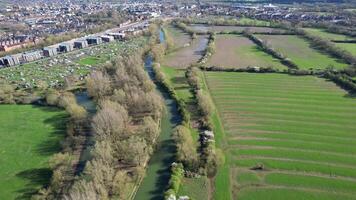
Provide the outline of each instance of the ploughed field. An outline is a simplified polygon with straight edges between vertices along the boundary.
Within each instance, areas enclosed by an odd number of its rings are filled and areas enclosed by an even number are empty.
[[[309,68],[318,69],[324,69],[328,67],[333,66],[334,68],[341,69],[347,66],[346,64],[334,58],[333,58],[326,54],[315,49],[311,48],[310,44],[305,40],[297,36],[293,35],[258,35],[256,36],[264,40],[269,44],[275,49],[280,52],[285,56],[292,60],[300,69],[311,69]]]
[[[64,111],[61,111],[55,108],[36,107],[31,105],[0,105],[0,178],[0,199],[30,199],[31,195],[36,192],[42,187],[49,183],[51,175],[48,162],[49,158],[55,153],[60,152],[60,142],[63,138],[65,133],[65,121],[67,116]]]
[[[349,97],[345,91],[339,88],[335,84],[313,76],[305,76],[301,77],[282,74],[262,74],[223,72],[206,72],[205,74],[208,86],[220,116],[226,135],[224,148],[229,168],[231,191],[235,199],[271,200],[284,199],[294,200],[307,199],[356,199],[356,122],[356,102],[354,98]]]
[[[274,58],[270,55],[265,53],[256,45],[252,41],[245,37],[236,35],[217,35],[215,41],[216,49],[206,65],[210,66],[214,66],[226,68],[235,68],[258,67],[271,67],[283,70],[288,68],[281,64],[279,60]]]

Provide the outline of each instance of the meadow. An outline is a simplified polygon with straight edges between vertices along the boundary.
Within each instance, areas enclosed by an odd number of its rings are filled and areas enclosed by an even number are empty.
[[[342,69],[348,65],[341,61],[331,57],[324,53],[312,48],[310,44],[305,40],[297,36],[291,35],[258,35],[257,37],[265,41],[269,44],[275,49],[290,59],[301,69],[324,69],[331,66],[337,69]]]
[[[356,199],[356,169],[356,149],[354,145],[356,141],[356,101],[333,83],[313,76],[291,76],[284,74],[265,74],[222,72],[205,72],[205,76],[209,90],[216,106],[222,123],[225,137],[216,143],[225,151],[226,163],[220,170],[216,179],[216,185],[215,197],[219,199],[230,199],[226,195],[229,191],[233,195],[233,199],[250,200],[262,199],[266,200],[291,199]],[[214,120],[215,127],[221,126],[219,121]],[[229,180],[231,185],[224,183],[225,179]]]
[[[330,33],[325,31],[321,29],[311,28],[304,28],[304,30],[311,34],[322,38],[331,41],[347,41],[356,40],[356,38],[353,38],[349,36],[340,34]],[[333,44],[340,48],[349,52],[353,55],[356,56],[356,44],[354,43],[341,42],[339,43],[333,42]]]
[[[333,40],[344,41],[351,40],[355,40],[355,39],[349,36],[340,34],[332,33],[330,33],[322,29],[312,28],[304,28],[302,29],[309,33],[316,36],[320,37],[324,39],[332,41]]]
[[[43,107],[38,107],[30,105],[0,105],[0,157],[0,199],[30,199],[31,195],[36,192],[42,187],[49,183],[51,175],[51,171],[49,167],[48,161],[51,155],[60,151],[60,141],[64,138],[65,130],[65,123],[67,116],[64,111],[61,111],[55,108]]]
[[[354,56],[356,56],[356,43],[334,43],[337,47],[341,47],[340,48],[345,50],[349,52]]]
[[[288,68],[280,63],[280,61],[265,53],[256,45],[251,41],[249,39],[242,36],[232,35],[218,35],[215,42],[216,48],[215,52],[210,59],[207,64],[209,66],[216,66],[226,68],[234,68],[259,67],[271,67],[283,70]]]

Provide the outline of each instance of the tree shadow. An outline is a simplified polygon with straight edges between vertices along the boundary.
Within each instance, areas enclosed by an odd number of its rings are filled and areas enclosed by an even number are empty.
[[[61,147],[60,140],[61,136],[64,136],[66,132],[66,127],[68,120],[68,114],[64,113],[59,113],[57,114],[44,120],[43,122],[47,125],[49,125],[55,129],[49,134],[49,136],[46,141],[43,142],[35,148],[36,153],[37,153],[44,156],[49,156],[54,154],[60,152],[62,148]],[[36,108],[39,108],[45,112],[56,112],[60,111],[58,108],[52,107],[36,106]]]
[[[59,108],[53,107],[47,107],[43,106],[33,105],[33,108],[43,110],[41,111],[53,113],[54,112],[59,113],[54,115],[43,120],[43,123],[50,126],[54,129],[48,136],[45,141],[36,146],[33,151],[37,154],[43,156],[50,156],[61,151],[61,146],[60,142],[62,137],[60,136],[64,136],[66,131],[66,126],[68,119],[68,114],[61,112]],[[48,186],[52,175],[52,171],[48,168],[40,168],[36,169],[28,169],[18,173],[16,177],[20,178],[28,182],[25,187],[16,191],[20,195],[15,199],[20,200],[27,199],[31,199],[31,195],[32,196],[37,193],[39,188]]]
[[[20,200],[31,199],[32,196],[38,192],[38,186],[48,186],[50,182],[50,179],[52,175],[52,171],[48,168],[41,168],[37,169],[31,169],[20,172],[15,176],[18,177],[27,181],[26,188],[18,190],[16,192],[21,194],[16,198],[16,200]]]

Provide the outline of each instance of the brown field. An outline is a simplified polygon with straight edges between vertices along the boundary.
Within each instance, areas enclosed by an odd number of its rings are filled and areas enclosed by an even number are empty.
[[[167,55],[162,63],[165,66],[180,68],[185,68],[194,63],[198,61],[202,56],[204,52],[208,42],[208,40],[207,36],[199,36],[194,40],[193,40],[191,44],[188,46],[183,47]]]
[[[165,27],[168,32],[168,33],[174,40],[174,44],[175,48],[179,48],[183,47],[191,42],[191,38],[190,35],[177,28],[176,28],[171,25],[170,25],[166,27]]]
[[[284,30],[275,28],[261,27],[254,27],[232,26],[209,26],[202,24],[193,24],[188,26],[191,28],[197,31],[203,31],[207,32],[208,31],[219,32],[228,31],[226,32],[232,31],[236,31],[241,32],[247,29],[255,33],[267,33],[276,31],[281,32],[285,32]]]
[[[218,35],[215,44],[217,49],[207,64],[209,66],[215,66],[229,68],[238,68],[255,67],[253,66],[262,67],[272,67],[280,69],[285,69],[287,68],[283,65],[276,59],[260,50],[253,42],[246,38],[242,36],[230,35]]]

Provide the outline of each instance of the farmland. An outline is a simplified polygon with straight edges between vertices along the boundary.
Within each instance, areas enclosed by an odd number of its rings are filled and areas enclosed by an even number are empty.
[[[355,199],[356,176],[355,169],[355,155],[356,149],[353,144],[356,140],[356,103],[353,98],[348,97],[347,93],[339,88],[335,84],[313,76],[306,76],[300,77],[281,74],[265,74],[218,72],[205,72],[208,87],[218,110],[226,135],[223,144],[228,162],[228,173],[225,177],[230,179],[231,185],[230,189],[235,199]],[[219,189],[219,182],[215,185]]]
[[[308,42],[301,38],[297,36],[291,35],[258,35],[258,37],[264,40],[274,48],[283,54],[294,62],[301,69],[324,69],[332,66],[337,69],[342,69],[348,65],[344,63],[321,52],[312,48]]]
[[[39,189],[49,183],[51,174],[48,164],[48,160],[51,155],[60,151],[59,141],[63,138],[64,134],[66,114],[58,109],[52,108],[37,107],[30,105],[0,105],[1,112],[0,113],[0,151],[1,155],[0,160],[0,199],[27,199]]]
[[[246,38],[241,36],[231,35],[218,35],[216,39],[216,51],[208,62],[207,66],[217,66],[225,68],[245,68],[249,66],[252,67],[256,66],[259,67],[271,67],[279,69],[287,69],[278,60],[260,50],[253,42]]]

